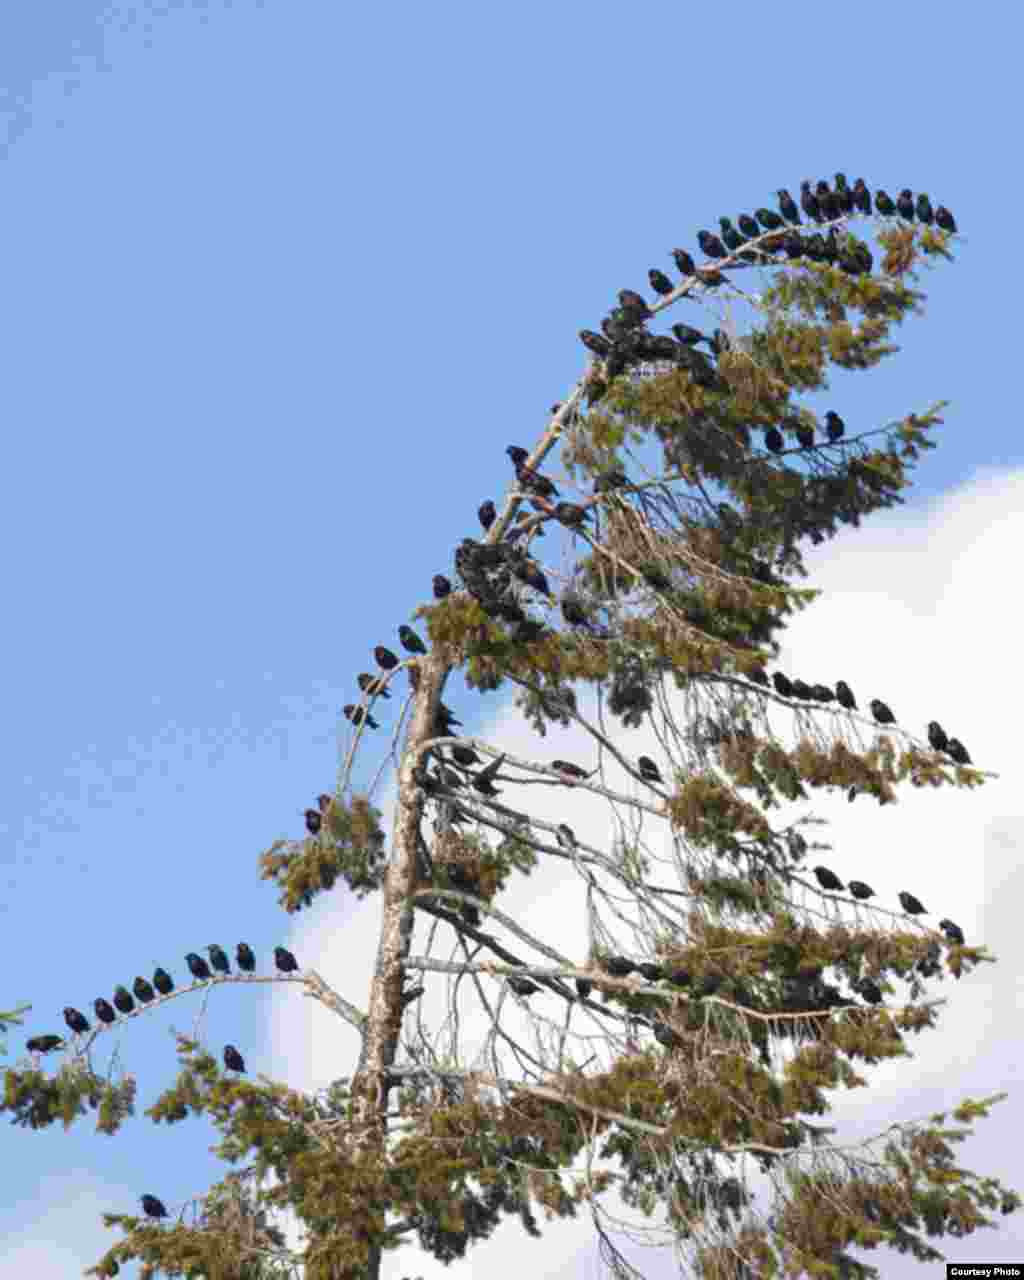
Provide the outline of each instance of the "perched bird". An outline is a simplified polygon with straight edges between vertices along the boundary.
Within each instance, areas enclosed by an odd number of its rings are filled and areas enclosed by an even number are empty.
[[[428,651],[422,640],[416,632],[406,624],[402,624],[398,629],[400,639],[403,646],[410,654],[425,655]]]
[[[793,697],[793,686],[787,677],[782,672],[775,672],[772,676],[772,681],[777,692],[784,697]]]
[[[141,1003],[146,1004],[150,1003],[155,997],[155,993],[151,985],[142,976],[137,976],[133,983],[133,992],[135,996]]]
[[[822,214],[827,221],[837,218],[841,211],[839,200],[831,190],[826,180],[822,179],[816,185],[815,196]]]
[[[506,979],[510,988],[518,995],[525,998],[539,991],[540,987],[529,979],[524,977],[508,976]]]
[[[550,597],[551,593],[546,577],[535,562],[529,561],[522,561],[514,566],[513,571],[517,579],[541,594]]]
[[[887,704],[876,698],[871,700],[869,704],[874,719],[881,724],[888,724],[895,723],[895,716]]]
[[[812,685],[812,694],[815,700],[827,703],[835,700],[835,695],[831,689],[821,683]]]
[[[456,745],[451,748],[452,757],[456,762],[464,767],[468,767],[480,763],[480,757],[472,748],[460,745]]]
[[[299,966],[294,956],[287,950],[279,945],[274,948],[275,964],[280,971],[285,973],[298,971]]]
[[[875,194],[875,207],[878,213],[887,217],[895,215],[897,211],[896,206],[884,189],[878,189]]]
[[[569,528],[580,528],[590,517],[590,512],[586,508],[570,502],[560,501],[555,508],[555,516],[558,521]]]
[[[721,231],[721,242],[731,251],[736,251],[746,242],[744,237],[739,234],[733,226],[729,217],[720,217],[719,220]]]
[[[653,982],[661,980],[664,976],[663,968],[659,965],[651,962],[643,962],[637,965],[637,969],[646,980]]]
[[[127,1015],[133,1011],[135,1007],[134,1001],[131,995],[124,986],[118,985],[115,989],[113,996],[113,1002],[116,1008],[122,1013]]]
[[[907,891],[901,891],[898,895],[900,903],[906,913],[913,915],[924,914],[929,914],[919,900]]]
[[[955,738],[950,738],[948,746],[948,753],[957,764],[962,765],[968,765],[972,763],[971,759],[966,749],[959,739]]]
[[[398,666],[399,660],[394,653],[382,645],[377,645],[374,650],[374,656],[376,661],[381,668],[385,670],[392,670]]]
[[[87,1033],[90,1029],[90,1024],[80,1012],[72,1007],[64,1007],[63,1014],[66,1023],[71,1031],[78,1034],[82,1034]]]
[[[306,809],[304,814],[306,830],[315,837],[320,832],[322,824],[322,815],[318,810],[310,809]]]
[[[47,1034],[30,1038],[26,1043],[26,1050],[31,1053],[48,1053],[64,1046],[64,1041],[60,1036],[52,1034]]]
[[[216,971],[226,974],[230,972],[229,961],[227,955],[221,947],[217,944],[209,944],[206,948],[210,959],[210,963]]]
[[[899,193],[896,203],[896,207],[899,214],[905,220],[913,222],[915,217],[915,209],[914,205],[913,194],[910,189],[906,188]]]
[[[593,987],[592,981],[582,978],[575,978],[575,985],[578,997],[581,1001],[586,1000],[591,994]]]
[[[755,212],[754,216],[764,229],[770,231],[782,228],[784,225],[783,219],[776,213],[766,208],[757,208]]]
[[[244,942],[238,942],[236,949],[236,959],[239,969],[248,972],[253,972],[255,968],[255,957],[250,947]]]
[[[696,236],[702,252],[709,258],[721,259],[727,257],[727,251],[719,238],[706,230],[700,230]]]
[[[434,597],[439,600],[443,600],[450,595],[452,588],[450,580],[443,575],[438,574],[433,576],[432,584]]]
[[[778,429],[773,426],[765,430],[764,439],[765,447],[771,452],[777,454],[782,452],[785,446],[784,438]]]
[[[353,704],[347,704],[342,708],[343,716],[356,726],[359,726],[364,720],[371,730],[379,728],[379,722],[370,714],[368,710],[362,707],[358,707]]]
[[[780,210],[783,216],[790,224],[797,225],[801,225],[802,222],[799,211],[788,190],[783,188],[777,191]]]
[[[857,710],[857,704],[852,691],[847,683],[841,679],[836,682],[836,697],[841,706],[848,710]]]
[[[823,889],[831,891],[843,891],[845,885],[830,869],[820,865],[813,868],[814,873],[819,883]]]
[[[649,782],[663,783],[663,778],[655,762],[650,758],[646,756],[640,756],[637,760],[637,769],[643,779]]]
[[[952,233],[956,233],[957,229],[956,223],[954,218],[950,211],[945,207],[941,205],[935,209],[935,220],[938,226],[945,231]]]
[[[818,199],[810,189],[810,180],[805,179],[801,183],[801,196],[800,201],[802,209],[808,218],[818,223],[823,222],[823,218]]]
[[[946,752],[949,745],[949,741],[939,722],[933,721],[928,724],[927,730],[929,743],[934,751],[941,752]]]
[[[854,194],[847,186],[846,176],[838,171],[835,175],[835,197],[843,213],[852,213],[854,206]]]
[[[209,980],[212,976],[209,967],[204,959],[196,953],[188,953],[186,956],[186,964],[190,971],[197,980]]]
[[[924,193],[920,193],[917,198],[916,205],[916,213],[919,220],[923,223],[928,225],[932,224],[934,217],[933,210],[928,196]]]
[[[391,695],[386,686],[382,677],[375,677],[366,672],[358,674],[357,683],[361,691],[372,697],[379,697],[390,700]]]
[[[794,430],[800,445],[804,448],[810,448],[814,446],[815,437],[813,427],[799,419],[794,422]]]
[[[578,335],[583,345],[594,354],[603,359],[611,353],[612,345],[608,338],[587,329],[581,329]],[[490,524],[484,524],[483,507],[479,513],[481,521],[485,530],[490,528]],[[491,524],[494,518],[493,513],[491,519]],[[490,503],[492,513],[494,509]]]
[[[155,1196],[149,1194],[145,1194],[140,1197],[144,1212],[149,1217],[158,1219],[168,1216],[167,1210],[161,1201]]]
[[[706,335],[700,330],[683,323],[676,323],[671,326],[671,331],[678,341],[687,346],[693,346],[706,339]]]
[[[576,849],[577,845],[576,839],[573,831],[567,824],[563,823],[556,826],[556,840],[560,847],[567,852],[572,852]]]
[[[870,886],[863,882],[856,880],[850,880],[847,885],[848,890],[857,900],[866,900],[874,896],[874,891]]]
[[[587,772],[574,763],[562,760],[554,760],[551,767],[568,778],[579,780],[585,780],[591,777],[595,771]]]
[[[651,314],[646,301],[636,291],[624,289],[618,292],[618,298],[620,305],[625,311],[634,313],[645,318]]]
[[[855,208],[862,214],[870,216],[871,212],[871,194],[865,183],[864,178],[858,178],[855,183],[853,189],[853,200]]]
[[[856,983],[851,984],[867,1003],[874,1005],[880,1004],[883,999],[883,994],[879,986],[871,979],[865,976]]]
[[[665,296],[672,293],[675,287],[669,278],[662,272],[655,268],[648,270],[648,279],[653,290],[660,295]]]
[[[634,972],[637,966],[627,958],[622,956],[611,956],[602,958],[599,966],[612,977],[625,977]]]
[[[317,797],[318,810],[322,815],[326,815],[332,806],[334,802],[333,796],[326,793],[320,793]]]
[[[763,668],[754,668],[748,674],[748,679],[757,684],[762,686],[766,686],[770,683],[767,675]]]
[[[792,689],[792,696],[796,697],[802,700],[812,700],[813,695],[811,686],[799,678],[794,678],[791,683]]]
[[[829,441],[833,443],[837,442],[843,435],[845,430],[845,424],[838,414],[831,410],[828,410],[825,415],[826,423],[826,431]]]
[[[501,766],[505,759],[505,754],[501,753],[490,762],[473,777],[471,783],[472,787],[480,793],[486,795],[501,794],[493,786],[493,782],[499,771]]]
[[[229,1044],[224,1047],[223,1056],[224,1062],[227,1069],[241,1073],[246,1073],[246,1068],[243,1059],[237,1048]]]
[[[168,973],[163,968],[159,967],[154,971],[153,984],[157,991],[162,995],[170,994],[174,987],[173,981]]]
[[[757,237],[762,233],[754,218],[745,213],[738,216],[737,221],[740,230],[743,235],[749,238],[753,238]],[[781,219],[778,224],[781,225]],[[777,216],[772,214],[773,217]]]
[[[961,928],[948,918],[945,918],[939,921],[939,927],[950,942],[962,946],[965,942],[965,938]]]
[[[116,1014],[114,1010],[106,999],[99,997],[94,1002],[94,1008],[97,1018],[102,1022],[108,1024],[113,1023],[116,1019]]]
[[[683,249],[679,248],[675,248],[671,252],[674,261],[682,276],[687,277],[695,274],[695,265],[693,260],[689,253]]]
[[[487,500],[478,507],[478,517],[482,527],[486,531],[490,529],[496,518],[497,514],[494,502],[491,500]]]
[[[529,451],[519,446],[511,445],[506,448],[506,453],[516,468],[526,463],[529,457]]]

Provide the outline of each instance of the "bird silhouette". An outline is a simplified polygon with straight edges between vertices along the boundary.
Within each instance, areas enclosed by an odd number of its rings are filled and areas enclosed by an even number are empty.
[[[390,700],[391,695],[382,677],[375,677],[365,672],[358,675],[357,682],[361,691],[372,697],[379,697]]]
[[[228,974],[230,971],[229,961],[227,955],[221,947],[217,944],[209,944],[206,948],[209,956],[210,962],[214,969],[223,974]]]
[[[113,996],[113,1002],[116,1008],[122,1013],[127,1015],[133,1011],[135,1007],[135,1003],[131,995],[124,986],[118,985],[115,989]]]
[[[578,997],[582,1001],[588,999],[593,989],[593,982],[587,979],[577,977],[575,980],[575,985]]]
[[[376,661],[381,668],[385,670],[391,670],[397,667],[399,663],[398,657],[391,651],[382,645],[377,645],[374,650],[374,656]]]
[[[968,765],[972,763],[969,755],[966,749],[959,739],[955,738],[950,738],[948,745],[948,752],[955,762],[961,765]]]
[[[643,779],[650,782],[663,783],[663,779],[656,764],[651,758],[644,756],[640,756],[637,760],[637,769]]]
[[[526,977],[508,976],[506,980],[511,989],[518,995],[525,998],[535,993],[540,990],[539,986]]]
[[[398,629],[401,642],[404,648],[412,654],[423,655],[427,654],[427,648],[418,634],[408,625],[403,624]]]
[[[895,717],[892,711],[884,702],[876,698],[870,701],[870,708],[875,721],[881,724],[888,724],[895,723]]]
[[[432,582],[434,597],[439,600],[443,600],[450,595],[452,588],[450,580],[442,574],[434,575]]]
[[[305,825],[307,830],[311,835],[316,836],[320,832],[322,824],[322,814],[317,810],[307,808],[304,813]]]
[[[956,233],[957,229],[956,223],[954,217],[946,207],[939,205],[935,211],[935,221],[940,228],[950,233]]]
[[[46,1054],[64,1046],[64,1040],[60,1036],[52,1034],[47,1034],[30,1038],[26,1043],[27,1052]]]
[[[354,725],[358,727],[364,720],[370,729],[379,729],[379,723],[369,712],[366,708],[347,703],[342,709],[343,715]]]
[[[919,900],[913,895],[906,891],[901,891],[898,895],[900,903],[906,913],[911,915],[928,914],[928,913]]]
[[[634,972],[637,966],[629,959],[619,955],[603,957],[599,966],[612,977],[625,977]]]
[[[63,1011],[64,1020],[72,1032],[79,1034],[86,1034],[90,1029],[90,1024],[80,1012],[72,1007],[65,1007]]]
[[[275,963],[276,967],[283,973],[298,972],[299,966],[294,956],[287,950],[279,945],[274,948]]]
[[[241,1055],[235,1046],[229,1044],[224,1047],[223,1056],[224,1062],[227,1069],[241,1073],[245,1073],[246,1069],[244,1061]]]
[[[195,953],[188,953],[185,958],[187,967],[196,979],[201,980],[209,980],[212,976],[210,969],[206,962],[202,957]]]
[[[957,945],[964,945],[965,938],[961,928],[948,918],[945,918],[939,921],[939,927],[943,932],[949,941]]]
[[[147,1004],[155,999],[155,993],[151,985],[142,976],[137,976],[134,981],[132,989],[135,996],[141,1003]]]
[[[878,189],[875,194],[875,208],[880,215],[887,217],[895,215],[897,211],[895,205],[887,193],[882,189]]]
[[[662,272],[655,268],[648,270],[648,279],[652,289],[657,293],[664,296],[670,294],[674,291],[675,287],[670,279]]]
[[[569,779],[576,780],[585,780],[590,778],[596,770],[589,773],[584,770],[579,766],[572,762],[561,760],[554,760],[550,766]]]
[[[946,752],[949,745],[949,741],[939,722],[933,721],[928,723],[927,730],[929,743],[933,750],[940,752]]]
[[[843,882],[829,869],[820,865],[813,868],[814,873],[819,883],[823,889],[831,891],[841,891],[845,888]]]
[[[140,1198],[144,1212],[149,1217],[158,1219],[168,1216],[167,1210],[163,1203],[155,1196],[148,1194],[143,1194]]]
[[[174,988],[174,984],[170,975],[163,968],[159,967],[154,971],[153,984],[157,991],[162,995],[168,995]]]
[[[849,892],[857,899],[862,900],[866,900],[875,895],[875,891],[867,884],[858,880],[850,880],[847,885]]]
[[[255,957],[250,947],[244,942],[238,942],[236,949],[236,959],[239,969],[248,972],[253,972],[255,968]]]
[[[775,672],[772,676],[772,682],[777,692],[784,697],[793,697],[793,686],[787,677],[782,672]]]
[[[695,273],[695,263],[691,256],[686,250],[680,248],[676,248],[671,251],[671,255],[680,274],[685,277],[693,276]]]
[[[841,439],[845,431],[845,424],[841,417],[833,410],[828,410],[825,415],[826,425],[826,433],[830,442],[834,443]]]
[[[104,998],[100,997],[94,1001],[94,1008],[97,1018],[102,1022],[109,1024],[114,1022],[117,1016],[114,1009],[111,1006]]]
[[[851,689],[847,683],[841,679],[836,682],[836,696],[837,700],[842,707],[849,710],[857,710],[857,703]]]

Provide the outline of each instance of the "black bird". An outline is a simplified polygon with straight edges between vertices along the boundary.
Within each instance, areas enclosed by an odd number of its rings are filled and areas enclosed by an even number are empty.
[[[377,645],[374,650],[374,656],[376,661],[381,668],[385,670],[392,670],[398,666],[399,660],[397,656],[383,645]]]
[[[209,967],[204,959],[196,953],[188,953],[186,956],[186,964],[190,971],[197,980],[209,980],[212,976]]]
[[[53,1034],[47,1034],[30,1038],[26,1043],[27,1052],[46,1054],[64,1046],[64,1042],[61,1037]]]
[[[637,761],[637,769],[644,781],[662,783],[663,779],[656,764],[651,758],[644,756],[640,756]]]
[[[764,443],[768,451],[777,454],[782,452],[785,446],[784,438],[778,429],[773,426],[765,430]]]
[[[149,1194],[145,1194],[140,1197],[144,1212],[149,1217],[160,1219],[168,1216],[167,1210],[161,1201],[155,1196]]]
[[[725,258],[727,254],[726,249],[719,238],[706,230],[700,230],[696,236],[701,249],[707,257],[718,259]]]
[[[761,230],[754,218],[744,213],[738,216],[737,220],[740,231],[749,238],[753,238],[761,235]],[[772,218],[778,217],[766,210],[758,210],[758,216],[762,213],[769,213]],[[777,219],[778,225],[782,225],[780,219]]]
[[[131,995],[124,986],[118,985],[115,989],[113,996],[113,1002],[116,1008],[122,1013],[127,1015],[133,1011],[135,1007],[135,1003]]]
[[[671,331],[678,341],[687,346],[693,346],[706,339],[706,335],[700,330],[683,323],[678,323],[671,326]]]
[[[826,220],[830,220],[839,216],[841,210],[839,202],[836,196],[830,189],[826,180],[822,179],[817,182],[815,194],[819,207]]]
[[[802,222],[798,208],[787,189],[778,189],[779,208],[783,216],[790,224],[797,225],[801,225]]]
[[[513,569],[515,576],[526,585],[546,596],[550,597],[550,589],[546,577],[537,565],[531,561],[524,561],[516,564]]]
[[[754,209],[754,216],[767,232],[775,232],[785,225],[780,217],[770,209]]]
[[[869,704],[874,719],[881,724],[888,724],[895,723],[895,716],[889,707],[882,701],[876,698],[871,700]]]
[[[583,345],[594,354],[603,359],[611,353],[612,345],[609,339],[587,329],[581,329],[578,335]],[[484,524],[483,508],[481,508],[480,515],[481,522],[486,530],[490,528],[490,523]],[[494,517],[492,513],[491,520],[492,524]],[[493,513],[493,503],[491,509]]]
[[[390,700],[391,695],[386,686],[382,677],[375,677],[365,672],[358,675],[357,682],[360,689],[363,693],[367,693],[370,697],[379,697]]]
[[[919,900],[907,891],[901,891],[898,896],[901,905],[906,913],[913,915],[928,914],[928,913]]]
[[[593,989],[593,984],[591,980],[580,978],[575,978],[575,985],[578,997],[582,1001],[588,999]]]
[[[772,681],[777,692],[782,696],[789,697],[793,697],[793,686],[787,677],[782,672],[775,672],[772,676]]]
[[[612,977],[625,977],[634,972],[637,967],[631,960],[622,956],[612,956],[603,958],[600,962],[600,967]]]
[[[871,194],[865,183],[864,178],[858,178],[854,184],[853,193],[853,199],[854,205],[859,212],[869,216],[871,213]]]
[[[653,982],[661,980],[664,976],[664,972],[662,966],[651,962],[643,962],[637,965],[637,969],[646,980]]]
[[[154,971],[153,984],[158,992],[162,995],[169,994],[174,988],[174,983],[170,976],[161,966]]]
[[[554,760],[551,767],[570,778],[574,779],[585,780],[592,776],[595,771],[587,772],[574,763],[562,760]]]
[[[787,234],[783,244],[783,248],[789,260],[796,260],[804,256],[805,252],[804,239],[797,233],[791,232]]]
[[[588,509],[573,503],[562,501],[555,505],[555,516],[558,521],[569,528],[581,528],[590,517]]]
[[[502,764],[506,758],[504,752],[496,757],[482,769],[472,778],[471,785],[480,793],[486,795],[501,794],[493,786],[493,782],[499,771]]]
[[[769,682],[768,676],[762,668],[754,668],[748,674],[748,679],[757,684],[763,686],[767,686]]]
[[[559,492],[553,482],[547,477],[524,465],[517,468],[516,474],[518,483],[521,489],[547,499],[557,497]]]
[[[226,974],[230,972],[228,957],[222,948],[217,944],[209,944],[206,948],[213,968],[219,972]]]
[[[871,979],[865,976],[856,983],[851,984],[867,1003],[874,1005],[880,1004],[883,999],[883,994],[879,986]]]
[[[828,410],[825,415],[826,423],[826,431],[829,441],[833,443],[837,442],[843,435],[845,430],[845,424],[838,414],[831,410]]]
[[[618,292],[618,299],[621,307],[628,312],[634,312],[641,316],[646,317],[650,315],[650,311],[644,298],[633,290],[623,289]]]
[[[367,724],[371,729],[375,729],[379,728],[379,724],[371,714],[363,707],[358,707],[353,704],[347,704],[342,708],[343,716],[358,727],[365,720]]]
[[[939,927],[943,932],[949,941],[961,946],[965,944],[965,938],[961,928],[948,918],[945,918],[939,921]]]
[[[83,1034],[90,1030],[90,1024],[80,1012],[72,1007],[64,1007],[63,1014],[66,1023],[72,1032]]]
[[[934,751],[941,752],[948,751],[949,741],[939,722],[933,721],[928,724],[927,730],[929,743]]]
[[[794,425],[794,430],[800,445],[805,449],[814,447],[815,436],[813,427],[805,423],[801,420],[797,419]]]
[[[940,228],[951,233],[956,233],[957,228],[954,217],[946,207],[940,205],[935,210],[935,221]]]
[[[969,755],[966,749],[959,739],[955,738],[950,738],[948,746],[948,753],[957,764],[962,765],[968,765],[972,763]]]
[[[326,815],[333,804],[333,796],[326,793],[322,793],[317,796],[317,803],[319,811],[322,815]]]
[[[280,971],[285,973],[298,971],[299,967],[295,957],[287,950],[279,945],[274,948],[275,964]]]
[[[853,693],[848,684],[842,680],[836,681],[836,696],[837,700],[842,707],[849,710],[857,710],[857,704]]]
[[[820,865],[813,868],[814,873],[819,883],[823,889],[831,891],[841,891],[845,888],[843,883],[830,869]]]
[[[803,700],[812,700],[812,691],[811,686],[799,678],[794,678],[791,683],[792,691],[792,696],[796,697]]]
[[[884,189],[878,189],[875,194],[875,207],[878,213],[887,217],[895,215],[897,211],[896,206]]]
[[[577,846],[575,835],[571,828],[567,824],[563,823],[556,826],[556,839],[559,846],[567,852],[571,852],[575,850]]]
[[[452,588],[450,580],[443,575],[438,574],[433,576],[432,584],[434,597],[439,600],[444,599],[450,595]]]
[[[801,185],[801,206],[808,218],[819,223],[824,221],[816,195],[810,190],[810,180],[802,180]]]
[[[540,987],[529,979],[524,977],[508,976],[507,981],[512,990],[518,995],[525,998],[539,991]]]
[[[468,767],[480,763],[480,757],[472,748],[459,745],[451,747],[452,757],[461,766]]]
[[[253,972],[255,968],[255,957],[250,947],[244,942],[239,942],[236,949],[236,959],[239,969],[248,972]]]
[[[695,275],[695,265],[693,260],[689,253],[685,250],[680,248],[676,248],[670,251],[677,268],[684,277]]]
[[[913,195],[910,189],[905,188],[899,193],[896,203],[896,207],[899,214],[903,219],[913,222],[915,217],[915,212]]]
[[[237,1048],[229,1044],[224,1047],[223,1056],[224,1062],[227,1069],[241,1073],[246,1073],[246,1068],[243,1059]]]
[[[655,268],[648,270],[648,279],[653,290],[660,295],[664,296],[673,292],[675,287],[669,278],[662,272]]]
[[[519,446],[511,445],[506,448],[507,454],[516,468],[525,464],[529,457],[529,451]]]
[[[721,231],[721,240],[730,251],[736,251],[746,242],[744,237],[739,234],[733,226],[729,217],[720,217],[719,220]]]
[[[920,193],[917,198],[916,205],[916,213],[918,218],[921,222],[929,225],[933,223],[934,217],[933,210],[928,196],[924,193]]]
[[[147,1004],[155,998],[155,993],[151,985],[142,976],[137,976],[133,983],[133,991],[136,998],[143,1004]]]
[[[97,1018],[102,1022],[108,1024],[113,1023],[116,1019],[116,1014],[114,1010],[106,999],[99,997],[94,1002],[94,1008]]]
[[[725,283],[725,278],[722,273],[714,269],[707,267],[703,267],[698,270],[697,274],[701,281],[709,289],[713,289],[718,287]]]
[[[835,695],[832,690],[822,684],[816,684],[812,686],[812,694],[815,700],[827,703],[835,700]]]
[[[838,171],[835,175],[835,197],[840,207],[841,211],[848,214],[852,212],[854,207],[854,194],[847,186],[846,176]]]
[[[478,516],[481,526],[485,531],[489,530],[496,518],[497,513],[493,500],[487,500],[478,507]]]
[[[322,815],[318,810],[310,809],[306,809],[304,814],[306,830],[312,835],[316,836],[320,832],[322,824]]]
[[[412,628],[403,623],[398,629],[401,642],[404,648],[412,654],[425,655],[428,651],[422,640]]]
[[[874,896],[874,891],[870,886],[863,882],[856,880],[850,880],[847,885],[848,890],[857,900],[866,900]]]

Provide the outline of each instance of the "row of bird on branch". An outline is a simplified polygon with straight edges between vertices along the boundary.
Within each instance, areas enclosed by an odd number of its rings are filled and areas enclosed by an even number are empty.
[[[231,973],[228,955],[218,944],[211,944],[206,948],[210,958],[210,965],[198,953],[188,953],[184,960],[196,981],[208,981],[214,979],[214,971],[225,976]],[[114,989],[112,1004],[103,997],[96,998],[92,1004],[99,1023],[108,1025],[115,1022],[119,1013],[126,1016],[135,1010],[135,999],[122,984]],[[152,984],[139,975],[131,987],[135,997],[142,1005],[148,1005],[160,996],[169,996],[175,989],[171,975],[159,966],[153,976]],[[91,1024],[78,1009],[68,1006],[63,1009],[64,1020],[73,1034],[84,1035],[91,1031]],[[48,1034],[28,1039],[26,1046],[29,1052],[47,1053],[63,1046],[63,1039],[58,1035]],[[278,945],[274,950],[275,966],[282,973],[298,972],[299,966],[294,954]],[[236,959],[239,970],[252,974],[256,967],[256,956],[246,942],[240,942],[236,949]],[[230,1063],[231,1069],[244,1070],[244,1066],[237,1067]]]

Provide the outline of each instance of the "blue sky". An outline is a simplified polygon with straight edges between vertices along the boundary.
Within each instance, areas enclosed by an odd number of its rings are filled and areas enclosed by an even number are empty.
[[[976,531],[1019,579],[998,523],[1015,524],[1024,448],[1017,415],[1006,215],[1020,206],[1020,167],[992,162],[1009,154],[1004,87],[1017,76],[1013,41],[992,41],[990,26],[866,2],[853,11],[732,6],[730,18],[677,5],[353,6],[307,2],[112,5],[52,2],[0,11],[0,232],[3,240],[0,401],[5,443],[0,521],[9,579],[0,836],[5,1006],[33,1002],[25,1034],[61,1028],[60,1013],[164,963],[180,979],[185,951],[246,938],[264,958],[278,941],[323,945],[302,932],[335,918],[334,964],[347,962],[343,905],[298,922],[281,916],[255,862],[275,838],[302,834],[302,809],[334,780],[356,674],[424,598],[485,497],[505,492],[507,442],[530,445],[587,361],[576,332],[599,321],[619,287],[645,288],[646,271],[719,217],[770,202],[775,189],[842,170],[893,191],[907,185],[951,206],[964,233],[958,264],[925,275],[930,314],[901,330],[902,355],[868,378],[843,377],[812,408],[839,407],[851,429],[952,400],[904,515],[885,524],[893,546],[875,546],[876,574],[893,573],[888,553],[942,510]],[[88,1131],[10,1136],[0,1183],[0,1237],[18,1242],[0,1276],[19,1258],[63,1276],[92,1261],[108,1235],[95,1226],[100,1210],[125,1211],[144,1189],[179,1204],[218,1175],[203,1124],[158,1132],[139,1119],[113,1142]],[[281,1018],[267,989],[226,989],[211,1001],[210,1043],[236,1042],[269,1072]],[[191,1030],[192,1010],[180,1003],[119,1033],[121,1058],[140,1081],[140,1112],[174,1071],[170,1024]],[[970,659],[945,629],[915,664],[950,692]],[[502,704],[470,698],[456,679],[449,698],[472,729],[500,723]],[[900,662],[900,635],[866,629],[859,646],[872,661]],[[968,608],[1009,613],[1003,578]],[[976,822],[1007,816],[974,797]]]

